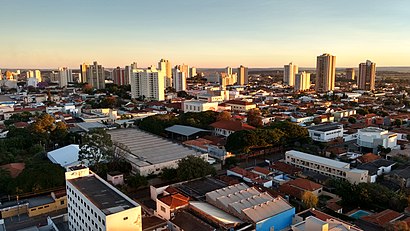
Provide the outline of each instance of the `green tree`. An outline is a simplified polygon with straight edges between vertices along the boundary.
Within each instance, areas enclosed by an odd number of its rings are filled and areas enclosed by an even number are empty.
[[[259,128],[263,126],[262,118],[261,113],[259,109],[252,109],[248,111],[247,116],[247,123],[252,126]]]
[[[302,202],[304,203],[307,208],[315,208],[317,205],[318,201],[318,197],[311,192],[309,191],[305,191],[302,195]]]
[[[133,188],[136,189],[142,186],[146,186],[148,183],[147,178],[138,174],[134,174],[136,175],[131,175],[126,178],[126,182],[128,186]]]
[[[356,118],[353,117],[349,117],[348,120],[349,123],[354,124],[356,123]]]
[[[232,116],[230,112],[228,111],[223,111],[219,113],[216,120],[218,121],[222,121],[231,120],[232,118]]]
[[[203,177],[208,175],[212,175],[216,174],[216,170],[204,160],[202,158],[193,156],[188,156],[178,162],[177,174],[177,178],[180,180],[186,180],[198,178]]]
[[[367,114],[369,114],[369,113],[368,109],[364,108],[360,108],[356,110],[356,113],[360,115],[364,115],[363,116]]]
[[[164,168],[166,169],[162,169],[161,174],[161,176],[160,177],[165,180],[172,181],[170,180],[175,180],[177,177],[177,170],[173,168]]]
[[[403,123],[402,124],[402,120],[398,119],[395,119],[394,124],[398,127],[400,127]]]
[[[80,145],[79,159],[83,161],[85,160],[92,165],[98,170],[100,166],[98,165],[103,161],[108,162],[114,158],[114,154],[113,143],[109,134],[103,129],[97,129],[82,136],[82,141]]]

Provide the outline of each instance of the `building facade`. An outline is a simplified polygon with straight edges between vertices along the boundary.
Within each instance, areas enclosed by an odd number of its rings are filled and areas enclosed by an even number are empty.
[[[129,84],[129,79],[125,74],[125,70],[119,67],[118,67],[114,69],[112,73],[112,79],[114,84],[121,85],[125,85]]]
[[[351,80],[355,80],[355,69],[353,68],[346,68],[346,79]]]
[[[170,61],[165,59],[161,59],[158,63],[158,69],[163,72],[165,80],[165,88],[170,87],[172,87],[172,69]]]
[[[378,146],[382,146],[384,148],[389,148],[393,149],[397,147],[397,137],[398,139],[397,133],[391,132],[388,131],[377,127],[368,127],[363,129],[359,129],[357,135],[357,144],[361,147],[369,148],[376,152],[378,147]]]
[[[294,86],[295,82],[295,76],[297,72],[298,74],[298,66],[293,64],[292,62],[287,65],[284,65],[284,70],[283,85],[292,86]]]
[[[59,69],[59,85],[60,87],[64,87],[68,85],[68,82],[73,82],[73,79],[71,70],[66,67],[62,67],[60,68]]]
[[[132,98],[140,98],[152,100],[156,100],[161,101],[165,99],[164,90],[165,92],[164,73],[156,69],[156,68],[152,66],[145,70],[139,69],[133,69],[131,76],[131,88]]]
[[[368,60],[364,63],[360,63],[359,66],[359,75],[357,79],[357,83],[358,89],[371,91],[375,89],[375,84],[376,68],[376,64]]]
[[[243,66],[242,64],[238,69],[238,79],[237,84],[242,85],[247,85],[249,81],[248,78],[248,68]]]
[[[324,92],[333,91],[335,86],[336,60],[336,56],[333,56],[329,54],[324,54],[322,55],[317,57],[316,73],[316,77],[315,90],[318,92]]]
[[[335,139],[339,138],[343,138],[343,125],[335,123],[330,123],[332,124],[322,124],[309,127],[308,128],[309,135],[313,140],[321,142],[328,142]]]
[[[182,104],[182,109],[185,113],[190,112],[195,112],[212,111],[217,111],[218,107],[218,102],[210,102],[202,101],[192,100],[190,101],[183,101]]]
[[[187,76],[185,76],[185,73],[180,71],[176,66],[173,70],[173,72],[172,77],[173,75],[172,82],[172,87],[177,91],[175,92],[184,91],[186,90],[186,80]]]
[[[304,71],[300,73],[298,73],[295,75],[295,79],[294,90],[297,91],[305,91],[309,90],[311,85],[310,80],[310,74]]]
[[[104,68],[101,64],[100,66],[96,61],[91,65],[87,65],[86,74],[85,78],[87,83],[91,85],[93,88],[98,89],[104,89],[105,87],[105,75]]]

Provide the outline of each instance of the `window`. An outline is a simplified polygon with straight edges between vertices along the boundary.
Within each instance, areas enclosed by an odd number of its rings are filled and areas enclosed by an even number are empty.
[[[64,200],[62,200],[61,202],[60,200],[60,205],[64,205]]]
[[[166,212],[166,211],[165,207],[161,206],[161,210],[162,212]]]

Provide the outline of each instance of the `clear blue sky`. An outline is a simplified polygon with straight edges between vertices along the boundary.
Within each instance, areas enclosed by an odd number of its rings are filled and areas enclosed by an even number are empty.
[[[173,65],[185,63],[197,67],[217,67],[245,65],[251,67],[278,67],[292,61],[300,66],[315,67],[316,56],[326,52],[337,56],[337,67],[356,66],[367,59],[374,61],[379,66],[410,66],[410,1],[406,0],[161,0],[146,1],[122,0],[1,0],[0,27],[1,31],[0,44],[0,67],[19,68],[55,68],[61,66],[78,67],[79,63],[97,61],[107,67],[123,66],[135,61],[142,67],[157,63],[160,58],[169,59]]]

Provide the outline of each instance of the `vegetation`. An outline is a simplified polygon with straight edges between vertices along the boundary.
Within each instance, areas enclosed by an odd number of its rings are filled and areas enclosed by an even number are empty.
[[[252,109],[248,111],[247,116],[247,123],[252,126],[257,128],[261,128],[263,125],[261,113],[262,112],[258,109]]]
[[[309,191],[305,191],[302,196],[302,201],[305,205],[306,208],[315,208],[317,206],[318,202],[318,197],[311,192]]]
[[[161,177],[163,179],[170,181],[177,179],[183,181],[203,177],[209,175],[216,175],[216,170],[204,160],[202,158],[193,156],[188,156],[178,162],[178,167],[175,169],[168,168],[162,170]]]
[[[111,137],[104,129],[97,129],[87,134],[82,137],[82,141],[80,145],[79,159],[83,161],[87,161],[91,165],[98,171],[102,162],[107,162],[111,161],[114,157],[114,153],[113,144]]]

